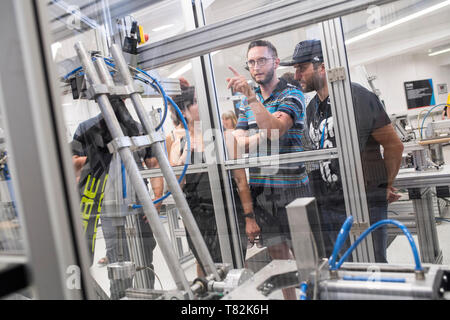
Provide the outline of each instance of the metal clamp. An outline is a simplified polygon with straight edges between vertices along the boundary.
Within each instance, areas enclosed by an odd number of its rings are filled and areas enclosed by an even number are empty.
[[[113,139],[107,146],[110,153],[113,153],[123,148],[130,148],[131,151],[134,152],[141,149],[146,148],[156,143],[161,142],[165,140],[161,132],[154,132],[148,135],[128,137],[124,137]]]
[[[107,145],[107,146],[110,153],[113,153],[120,150],[120,149],[127,148],[127,147],[130,148],[133,146],[133,143],[130,137],[119,137],[114,139]]]
[[[343,67],[339,67],[335,68],[328,70],[327,71],[329,82],[331,82],[342,81],[346,79],[346,69]]]
[[[93,100],[94,99],[100,95],[110,95],[110,92],[108,86],[104,84],[93,84],[88,88],[86,92],[86,96],[89,100]]]
[[[134,85],[127,85],[125,86],[117,86],[111,87],[109,88],[110,92],[112,95],[128,97],[135,93],[140,93],[134,87]]]
[[[148,147],[154,144],[159,142],[163,142],[165,140],[163,136],[160,132],[154,132],[148,135],[137,136],[131,137],[132,143],[133,143],[132,150],[133,151]]]

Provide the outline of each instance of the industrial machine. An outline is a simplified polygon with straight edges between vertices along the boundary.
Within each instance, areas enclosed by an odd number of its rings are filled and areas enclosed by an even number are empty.
[[[121,46],[113,45],[104,52],[110,51],[113,57],[103,56],[101,52],[87,52],[81,42],[76,45],[77,59],[67,62],[64,81],[70,88],[74,99],[83,98],[97,101],[113,139],[108,147],[111,153],[124,162],[127,173],[141,205],[135,207],[132,200],[123,198],[116,213],[117,227],[122,228],[139,211],[147,216],[172,276],[176,284],[176,289],[167,291],[148,288],[129,288],[126,293],[126,299],[185,299],[206,300],[221,299],[225,300],[240,299],[272,299],[275,292],[285,287],[294,286],[299,288],[301,299],[382,299],[386,298],[417,299],[448,299],[449,287],[448,283],[449,269],[434,263],[421,264],[416,258],[415,265],[386,265],[366,263],[347,263],[344,258],[352,252],[346,252],[341,260],[337,261],[339,247],[351,227],[351,220],[344,226],[341,239],[336,242],[336,255],[325,258],[321,244],[320,222],[317,216],[314,199],[299,199],[289,206],[288,211],[296,260],[275,260],[256,273],[246,269],[233,269],[227,264],[214,264],[183,196],[176,177],[163,153],[164,138],[158,131],[161,119],[145,112],[141,98],[147,96],[162,96],[165,101],[164,116],[170,103],[176,109],[169,96],[180,91],[175,80],[158,79],[156,74],[137,68],[136,47],[146,41],[145,33],[131,16],[117,21],[120,32],[119,39],[115,39]],[[153,202],[131,155],[133,151],[151,146],[155,149],[163,173],[184,223],[192,236],[194,245],[208,274],[191,282],[187,280],[177,255],[160,222]],[[441,152],[432,149],[435,144],[421,145],[414,142],[416,136],[405,128],[405,118],[399,118],[395,125],[403,134],[402,139],[405,143],[412,142],[408,152],[412,157],[404,163],[420,172],[437,170],[442,164]],[[108,100],[112,95],[130,99],[146,132],[145,136],[125,136],[121,131]],[[108,278],[116,280],[137,280],[143,267],[137,258],[131,261],[120,261],[107,266]],[[130,246],[134,246],[138,258],[139,244],[130,242]],[[327,39],[327,47],[332,45],[331,39]],[[305,16],[301,10],[291,10]],[[374,78],[369,78],[371,86]],[[437,138],[431,134],[426,137]],[[63,1],[52,1],[59,4]],[[434,131],[441,129],[435,126]],[[338,49],[344,46],[334,46]]]
[[[352,227],[353,217],[349,217],[344,224],[337,239],[332,257],[326,258],[321,256],[320,223],[317,219],[316,207],[314,198],[304,198],[296,200],[287,207],[296,261],[274,260],[268,265],[243,284],[227,295],[222,299],[229,300],[240,300],[250,296],[254,299],[270,299],[273,292],[282,288],[294,286],[300,289],[300,300],[351,300],[372,299],[376,300],[391,299],[399,299],[404,300],[415,299],[446,300],[450,299],[449,268],[441,265],[433,264],[421,264],[414,241],[408,230],[399,222],[392,220],[384,220],[377,223],[362,233],[352,246],[342,255],[341,259],[337,261],[338,254]],[[392,224],[400,228],[408,238],[414,257],[415,265],[396,265],[373,263],[350,263],[345,261],[355,247],[372,231],[385,224]]]
[[[169,101],[176,110],[175,104],[151,75],[127,63],[120,47],[116,45],[111,46],[112,58],[103,57],[95,52],[89,54],[80,41],[75,48],[85,74],[85,86],[82,90],[86,98],[96,100],[114,140],[108,146],[110,152],[120,156],[146,215],[178,289],[166,291],[149,288],[127,288],[126,299],[170,300],[175,299],[217,300],[248,299],[270,299],[272,293],[283,288],[293,286],[300,287],[301,300],[312,299],[448,299],[450,290],[448,280],[450,270],[435,264],[421,264],[414,241],[406,228],[397,221],[383,221],[366,230],[347,252],[337,261],[338,253],[352,226],[352,216],[347,220],[336,242],[335,251],[331,257],[324,256],[320,223],[314,198],[300,198],[287,206],[296,260],[275,260],[255,274],[247,269],[232,269],[228,264],[214,264],[181,190],[176,177],[166,157],[162,146],[164,139],[158,131],[158,119],[151,119],[144,110],[141,98],[143,91],[136,88],[135,79],[151,87],[165,98],[166,112]],[[207,272],[206,276],[189,283],[182,269],[177,256],[159,220],[156,210],[132,156],[132,151],[151,146],[154,151],[186,227],[192,236],[194,245]],[[416,266],[361,263],[344,263],[346,258],[364,237],[382,224],[392,224],[400,228],[408,237],[415,257]],[[108,96],[130,98],[147,134],[139,137],[126,137],[121,130],[109,101]],[[130,261],[121,261],[108,265],[109,279],[121,280],[134,279],[140,267]],[[415,145],[411,147],[415,170],[426,170],[431,166],[440,167],[429,159],[425,146]],[[136,213],[127,211],[116,218],[120,219]],[[111,68],[116,72],[111,75]]]

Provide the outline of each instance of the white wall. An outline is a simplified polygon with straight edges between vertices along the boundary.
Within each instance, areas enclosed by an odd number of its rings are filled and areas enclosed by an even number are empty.
[[[447,83],[450,87],[450,65],[440,65],[441,57],[430,57],[424,54],[406,54],[392,57],[373,63],[365,65],[365,69],[369,75],[378,76],[374,82],[376,87],[381,91],[382,98],[385,102],[388,114],[399,114],[407,112],[412,115],[418,114],[421,109],[411,110],[408,111],[407,106],[406,96],[404,88],[404,82],[409,81],[428,79],[432,79],[435,92],[436,104],[445,103],[447,99],[447,95],[438,95],[437,84]],[[362,84],[368,88],[368,83],[359,66],[356,66],[351,69],[351,75],[352,81]]]

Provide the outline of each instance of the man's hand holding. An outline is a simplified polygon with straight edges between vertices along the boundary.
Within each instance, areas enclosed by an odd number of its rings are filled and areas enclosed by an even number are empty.
[[[255,237],[257,237],[260,233],[261,232],[260,228],[257,223],[255,219],[246,218],[246,232],[247,236],[250,241],[253,241]]]
[[[228,89],[232,88],[234,92],[239,92],[245,95],[249,100],[249,103],[252,98],[256,99],[256,95],[254,91],[248,83],[246,78],[238,73],[233,67],[229,66],[229,68],[232,72],[234,76],[235,77],[227,78],[226,80],[228,83],[227,89]]]
[[[398,189],[397,189],[393,187],[388,187],[387,190],[387,199],[388,203],[391,203],[397,201],[401,198],[401,195],[397,194]]]

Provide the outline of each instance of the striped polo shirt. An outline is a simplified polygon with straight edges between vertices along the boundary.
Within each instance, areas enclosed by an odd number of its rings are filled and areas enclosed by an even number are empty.
[[[262,95],[259,86],[255,91],[258,99],[265,107],[272,114],[278,111],[286,113],[293,119],[294,125],[276,142],[259,143],[258,148],[252,147],[249,153],[249,157],[276,155],[303,151],[302,139],[305,121],[305,98],[300,89],[287,83],[284,79],[280,80],[273,92],[265,101]],[[249,169],[251,186],[260,186],[280,188],[294,188],[308,183],[308,177],[303,163],[299,162],[268,167],[255,167]],[[248,104],[247,98],[244,98],[241,103],[239,120],[236,129],[241,129],[247,131],[250,136],[258,133],[259,129],[253,112]]]

